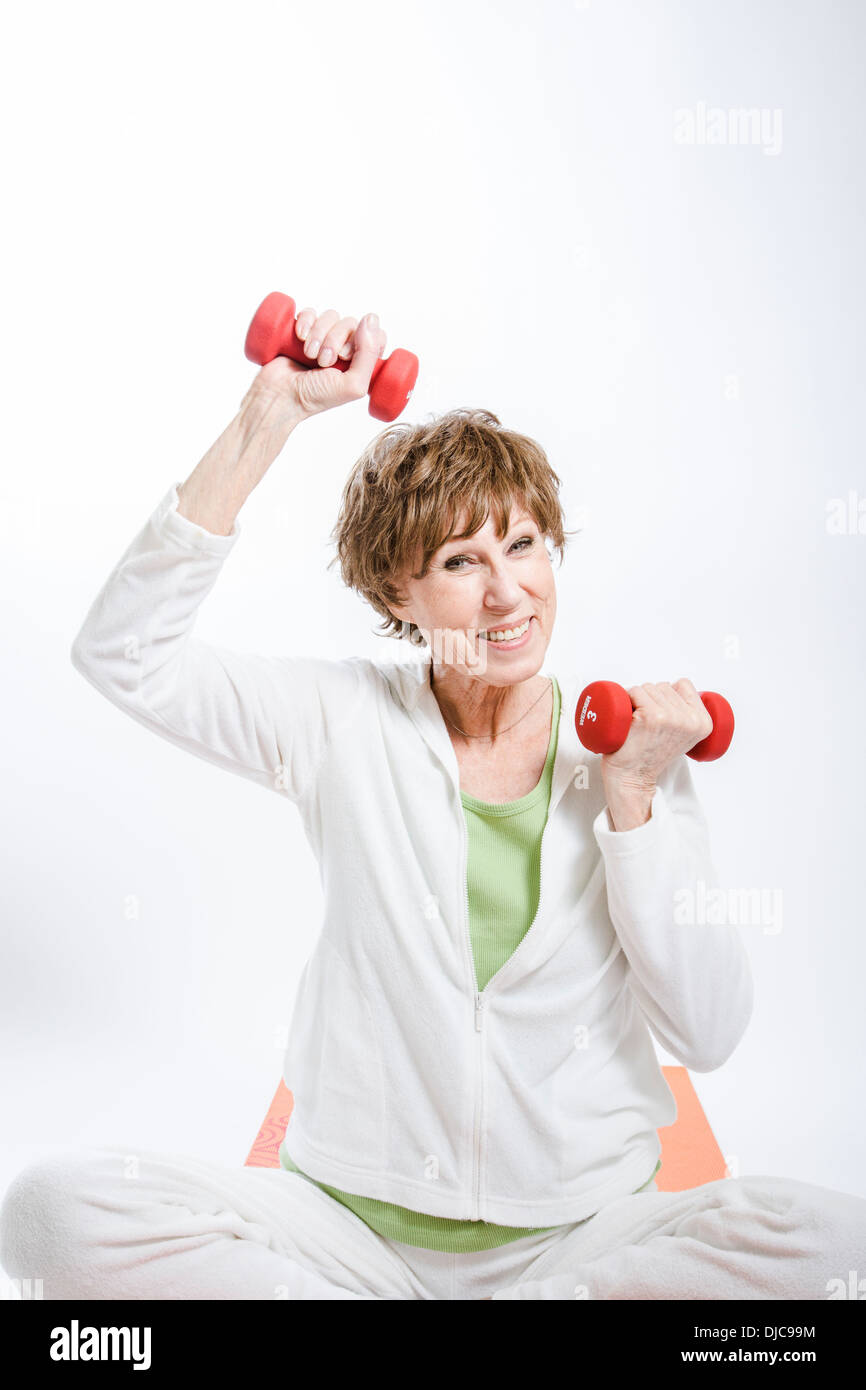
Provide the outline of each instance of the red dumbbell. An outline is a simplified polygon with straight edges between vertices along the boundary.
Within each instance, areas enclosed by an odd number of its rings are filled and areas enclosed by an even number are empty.
[[[318,364],[306,354],[303,341],[296,335],[296,305],[292,298],[279,292],[272,292],[266,296],[257,309],[247,331],[244,350],[246,358],[259,365],[264,365],[279,356],[284,356],[301,365],[314,369]],[[397,348],[388,357],[378,360],[372,371],[368,392],[370,398],[369,413],[376,419],[387,422],[394,420],[405,408],[416,383],[419,367],[418,357],[410,351]],[[332,366],[343,372],[349,368],[352,359],[338,359]]]
[[[575,714],[576,732],[583,746],[595,753],[608,754],[615,752],[622,746],[628,735],[634,711],[630,696],[622,686],[610,681],[597,681],[588,685],[580,695]],[[689,750],[687,756],[698,761],[710,761],[720,758],[729,748],[734,733],[734,718],[731,706],[722,695],[710,691],[697,692],[714,723],[711,733]]]

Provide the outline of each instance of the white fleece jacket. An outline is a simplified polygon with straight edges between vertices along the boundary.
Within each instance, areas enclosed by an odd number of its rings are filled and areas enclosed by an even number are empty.
[[[579,1221],[647,1181],[661,1152],[657,1129],[676,1120],[676,1104],[661,1070],[650,1033],[687,1068],[705,1072],[723,1065],[744,1033],[752,1010],[752,979],[745,947],[735,925],[678,925],[674,903],[677,890],[717,885],[705,822],[684,756],[661,777],[646,825],[614,833],[607,815],[599,757],[582,749],[573,726],[577,695],[596,672],[558,677],[563,699],[549,814],[542,841],[540,902],[535,920],[513,954],[478,994],[471,957],[466,880],[467,836],[456,757],[428,679],[428,653],[391,661],[265,656],[234,652],[194,639],[195,618],[242,531],[218,537],[180,515],[174,483],[109,575],[71,646],[72,664],[108,699],[164,738],[295,803],[320,868],[323,902],[320,933],[297,988],[283,1075],[295,1099],[285,1144],[304,1173],[338,1188],[445,1217],[536,1227]]]

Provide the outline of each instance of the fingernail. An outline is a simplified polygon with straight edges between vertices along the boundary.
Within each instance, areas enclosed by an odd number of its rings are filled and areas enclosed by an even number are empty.
[[[320,354],[319,361],[320,365],[325,366],[331,365],[336,359],[336,355],[333,349],[328,347]]]
[[[321,345],[319,340],[314,339],[305,344],[305,350],[308,356],[313,357],[317,356]]]
[[[346,359],[351,355],[352,349],[350,344],[345,344],[341,349],[339,355],[341,358]]]
[[[306,323],[296,322],[295,330],[297,337],[301,340],[303,340],[309,330],[309,326]]]
[[[367,327],[369,331],[374,331],[378,326],[378,318],[377,314],[373,313],[367,315]]]

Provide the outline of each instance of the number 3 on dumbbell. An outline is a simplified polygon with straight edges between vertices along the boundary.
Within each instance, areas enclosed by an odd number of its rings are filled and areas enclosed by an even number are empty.
[[[583,746],[594,753],[609,754],[616,752],[625,742],[631,726],[634,709],[630,696],[621,685],[608,681],[596,681],[587,686],[580,695],[575,714],[576,732]],[[729,748],[733,736],[734,720],[732,708],[726,699],[716,692],[704,691],[698,693],[713,722],[712,732],[688,751],[687,756],[698,761],[710,761],[720,758]]]

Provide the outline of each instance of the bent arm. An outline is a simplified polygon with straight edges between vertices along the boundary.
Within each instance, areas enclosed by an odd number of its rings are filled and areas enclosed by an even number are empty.
[[[629,984],[659,1043],[689,1069],[703,1073],[721,1066],[737,1046],[752,1015],[753,985],[749,958],[735,922],[706,921],[701,908],[709,891],[719,885],[711,855],[706,820],[697,799],[686,759],[681,756],[658,781],[647,822],[625,831],[611,830],[605,807],[592,826],[604,857],[609,914],[630,965]]]

